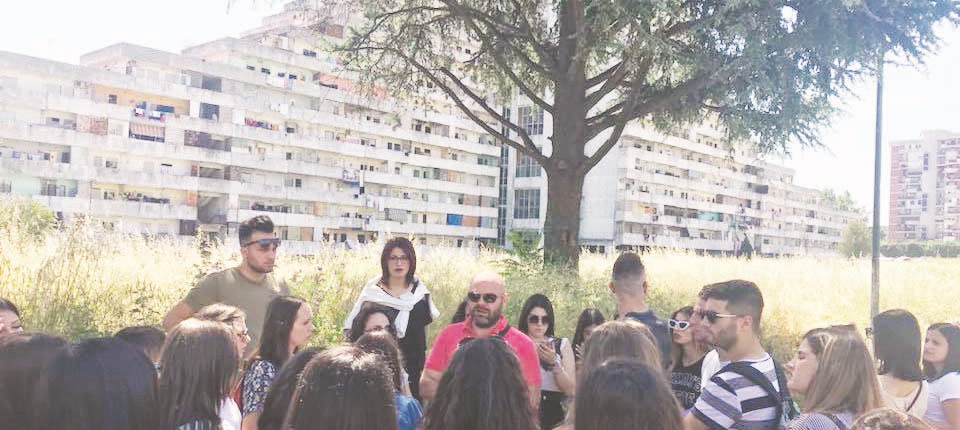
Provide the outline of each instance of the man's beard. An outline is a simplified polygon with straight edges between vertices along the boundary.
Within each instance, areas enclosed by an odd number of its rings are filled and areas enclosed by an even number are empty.
[[[492,309],[485,315],[478,315],[479,306],[475,306],[471,313],[473,324],[476,328],[486,329],[494,326],[498,321],[501,315],[501,308]]]
[[[251,261],[247,260],[247,266],[252,270],[258,273],[265,274],[272,272],[275,266],[276,265],[272,266],[268,269],[264,266],[256,264]]]
[[[735,330],[731,329],[727,330],[724,330],[717,334],[715,340],[714,338],[714,343],[716,347],[725,351],[729,351],[731,349],[737,344],[738,340],[738,335]]]

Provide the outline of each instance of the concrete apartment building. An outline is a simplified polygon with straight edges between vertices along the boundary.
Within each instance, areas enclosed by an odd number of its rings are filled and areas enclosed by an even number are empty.
[[[937,131],[924,131],[920,139],[891,142],[891,176],[888,239],[893,242],[932,240],[960,240],[960,133]]]
[[[324,240],[361,244],[383,235],[414,235],[420,245],[474,246],[497,243],[509,246],[509,231],[541,231],[546,208],[546,178],[533,160],[497,143],[442,99],[415,106],[390,99],[362,94],[350,78],[335,73],[337,62],[321,49],[315,34],[302,27],[309,17],[293,5],[239,38],[225,38],[186,49],[181,55],[124,43],[83,55],[80,66],[0,52],[0,192],[31,196],[67,219],[88,213],[120,230],[191,240],[197,233],[210,238],[233,239],[237,222],[263,213],[273,218],[289,252],[312,252]],[[814,190],[795,186],[791,170],[761,161],[749,150],[728,149],[717,134],[705,128],[670,137],[633,123],[616,149],[589,174],[585,187],[580,238],[583,245],[600,251],[665,245],[716,253],[736,251],[746,238],[763,254],[831,253],[846,222],[857,214],[834,209]],[[549,115],[518,102],[508,110],[543,145],[551,127]],[[343,26],[328,25],[324,37],[343,37]]]
[[[666,135],[636,122],[626,128],[618,145],[586,176],[581,207],[580,243],[587,248],[599,251],[653,247],[673,247],[717,254],[738,252],[746,239],[756,252],[769,255],[821,254],[834,252],[847,223],[861,215],[824,199],[820,191],[794,185],[794,170],[763,161],[750,146],[732,147],[711,127],[699,127],[679,136]],[[506,161],[507,188],[514,192],[508,200],[506,230],[542,232],[546,203],[546,176],[532,159],[511,149]],[[541,147],[549,142],[545,135],[552,129],[551,119],[541,111],[521,103],[513,107],[519,122]]]
[[[126,231],[188,237],[198,232],[222,238],[232,236],[237,222],[261,214],[270,215],[293,251],[310,252],[324,239],[361,244],[383,234],[414,234],[422,245],[446,242],[465,247],[495,241],[500,149],[472,122],[446,112],[428,111],[360,95],[350,82],[333,74],[335,60],[324,56],[306,30],[276,30],[278,24],[296,19],[296,9],[265,20],[265,27],[240,39],[228,38],[193,47],[178,55],[124,43],[84,55],[79,66],[0,52],[0,191],[31,195],[66,219],[87,212]],[[341,37],[344,28],[332,26],[327,34]]]

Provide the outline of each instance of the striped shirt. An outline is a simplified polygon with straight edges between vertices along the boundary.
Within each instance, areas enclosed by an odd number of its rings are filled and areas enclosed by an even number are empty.
[[[703,385],[701,394],[694,406],[692,413],[710,429],[769,430],[780,419],[776,415],[776,400],[770,397],[762,387],[754,384],[745,377],[731,371],[720,370]],[[766,353],[759,361],[743,361],[764,374],[775,389],[780,390],[776,375],[774,360]]]
[[[822,413],[808,413],[802,414],[787,424],[786,430],[844,430],[851,427],[855,417],[851,411],[846,411],[832,414],[832,417]]]

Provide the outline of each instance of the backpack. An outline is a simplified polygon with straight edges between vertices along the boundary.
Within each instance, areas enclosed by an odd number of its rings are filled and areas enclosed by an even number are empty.
[[[742,376],[761,388],[766,392],[768,396],[774,400],[776,411],[776,416],[781,417],[770,430],[778,430],[784,428],[786,424],[795,418],[799,415],[798,408],[786,388],[786,378],[777,362],[773,361],[777,380],[781,391],[776,390],[764,374],[746,362],[732,362],[725,366],[720,372],[728,371]]]

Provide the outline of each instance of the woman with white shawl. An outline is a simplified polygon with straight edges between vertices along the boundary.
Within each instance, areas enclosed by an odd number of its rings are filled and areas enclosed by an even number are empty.
[[[382,274],[368,281],[364,287],[344,323],[345,329],[349,329],[360,311],[364,306],[379,304],[392,310],[390,317],[392,328],[396,332],[404,360],[404,367],[408,375],[410,391],[419,400],[419,381],[426,357],[426,326],[439,316],[439,312],[431,299],[429,289],[415,276],[416,264],[416,255],[411,242],[402,236],[390,240],[385,244],[381,256]]]

